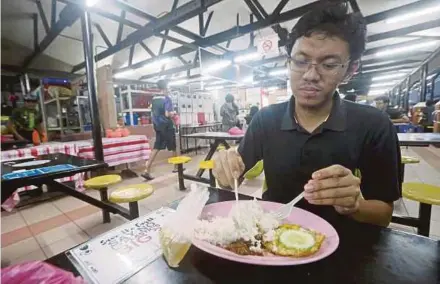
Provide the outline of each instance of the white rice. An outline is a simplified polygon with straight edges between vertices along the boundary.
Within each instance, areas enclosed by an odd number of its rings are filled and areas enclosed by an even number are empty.
[[[228,217],[215,217],[210,220],[199,220],[196,226],[195,233],[195,237],[200,240],[203,240],[215,245],[224,246],[241,239],[247,241],[251,241],[252,245],[251,250],[258,253],[262,252],[261,245],[261,241],[256,240],[255,236],[259,234],[266,234],[267,232],[271,232],[280,225],[279,221],[270,214],[264,211],[259,204],[257,200],[249,201],[239,201],[238,206],[234,205],[231,210]]]

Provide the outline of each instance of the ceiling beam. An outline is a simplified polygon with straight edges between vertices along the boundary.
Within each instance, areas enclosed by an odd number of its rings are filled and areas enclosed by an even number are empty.
[[[152,15],[149,14],[121,0],[109,0],[109,2],[113,3],[115,6],[141,18],[154,22],[158,19]],[[193,40],[200,40],[201,38],[200,36],[192,32],[174,25],[171,29],[171,30],[181,35]]]
[[[434,20],[411,26],[395,30],[393,30],[386,32],[372,35],[367,37],[367,41],[369,42],[382,40],[394,37],[398,37],[407,35],[411,33],[417,32],[430,29],[435,28],[440,26],[440,19],[436,19],[438,20]]]
[[[1,64],[1,70],[7,71],[12,73],[21,74],[27,73],[28,74],[33,75],[40,78],[49,77],[57,77],[61,78],[72,79],[77,78],[83,76],[83,74],[73,74],[69,72],[65,72],[57,70],[41,69],[29,68],[25,68],[18,66],[5,64]]]
[[[56,19],[57,15],[57,0],[52,0],[51,5],[51,27],[53,27],[55,25],[57,18]]]
[[[171,75],[177,73],[183,72],[188,70],[189,69],[196,68],[200,66],[199,62],[194,64],[190,63],[192,64],[186,64],[182,66],[176,67],[162,71],[146,75],[142,76],[139,80],[145,80],[156,77],[156,76]]]
[[[35,52],[38,48],[39,43],[38,28],[38,14],[34,13],[36,14],[33,14],[33,32],[34,46],[34,50]]]
[[[46,34],[48,34],[50,30],[50,27],[43,8],[40,0],[36,0],[36,3],[39,14],[45,30]]]
[[[104,41],[107,46],[107,47],[111,47],[112,45],[111,41],[109,39],[105,33],[100,25],[101,24],[95,23],[94,24],[94,25],[101,37]]]
[[[120,42],[95,56],[95,61],[97,62],[110,56],[134,44],[139,42],[173,26],[192,18],[202,12],[207,10],[208,7],[222,0],[194,0],[177,8],[173,13],[169,13],[158,19],[152,23],[148,23],[142,28],[133,32]],[[85,61],[73,67],[72,73],[85,68]],[[139,66],[137,62],[135,65]]]
[[[202,40],[191,43],[201,47],[207,47],[215,45],[232,39],[237,38],[257,30],[264,28],[269,27],[275,23],[268,19],[264,19],[264,20],[242,26],[234,27],[225,31],[203,38]],[[321,5],[320,1],[316,1],[300,7],[290,10],[279,15],[275,20],[277,22],[283,22],[291,20],[299,17],[303,15],[304,13]],[[193,50],[185,46],[182,46],[177,48],[163,54],[160,58],[170,57],[174,57],[192,52]],[[151,58],[143,61],[133,64],[133,68],[138,68],[152,62]],[[117,71],[122,71],[130,69],[126,67]],[[343,0],[337,1],[342,2]]]
[[[49,32],[45,37],[40,43],[37,48],[32,54],[25,58],[23,65],[24,68],[27,68],[40,54],[44,52],[47,48],[53,41],[65,28],[72,25],[79,17],[81,13],[81,9],[77,5],[73,4],[67,4],[60,13],[59,19],[55,25],[51,28]]]
[[[368,25],[369,24],[378,22],[400,15],[410,13],[414,12],[414,11],[432,6],[434,4],[438,4],[438,0],[421,0],[423,1],[418,1],[408,4],[391,9],[371,15],[364,17]]]
[[[150,56],[150,57],[154,58],[152,57],[156,57],[156,56],[151,50],[145,43],[141,41],[140,43],[139,43]]]
[[[124,24],[121,22],[123,21],[119,22],[118,28],[117,32],[116,43],[118,43],[122,40],[122,36]],[[124,10],[122,10],[120,16],[121,19],[124,20],[125,20],[126,15],[126,11]]]

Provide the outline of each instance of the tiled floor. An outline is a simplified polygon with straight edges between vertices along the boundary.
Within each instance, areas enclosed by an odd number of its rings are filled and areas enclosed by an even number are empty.
[[[72,197],[64,197],[59,199],[20,209],[13,212],[2,212],[1,223],[2,266],[22,262],[26,260],[43,260],[77,245],[89,239],[127,222],[123,217],[112,215],[112,223],[103,225],[101,212],[96,208]],[[160,162],[154,169],[153,174],[157,177],[151,183],[156,190],[152,196],[139,202],[141,215],[166,205],[184,196],[185,192],[178,191],[176,174],[172,174],[172,167],[164,162]],[[440,149],[428,148],[402,149],[402,154],[421,158],[421,163],[406,166],[405,181],[414,181],[440,185]],[[395,212],[401,215],[418,216],[418,203],[408,200],[403,200],[395,203]],[[239,188],[242,193],[257,197],[261,196],[263,178],[246,182]],[[440,239],[440,206],[434,206],[432,211],[431,232],[431,238]],[[186,165],[187,172],[195,173],[198,163],[205,155],[193,156],[193,161]],[[392,224],[392,228],[409,232],[416,233],[413,228]],[[124,180],[121,184],[131,184],[143,182],[143,178],[133,178],[135,179]],[[98,191],[86,191],[91,196],[99,198]]]

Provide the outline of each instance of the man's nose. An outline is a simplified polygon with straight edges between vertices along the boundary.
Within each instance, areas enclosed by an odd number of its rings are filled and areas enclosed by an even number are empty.
[[[316,65],[310,65],[306,72],[304,73],[303,78],[306,81],[310,81],[312,82],[319,81],[320,77],[320,75],[317,71],[316,69]]]

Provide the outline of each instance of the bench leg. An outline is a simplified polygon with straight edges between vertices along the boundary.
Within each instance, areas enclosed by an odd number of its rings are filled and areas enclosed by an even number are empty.
[[[99,190],[100,191],[100,195],[101,201],[108,202],[108,197],[107,188],[104,188]],[[106,210],[102,210],[103,222],[104,223],[110,223],[111,221],[110,216],[110,212]]]
[[[139,217],[139,211],[138,202],[129,202],[129,208],[131,220],[133,220]]]
[[[420,203],[419,208],[419,215],[418,217],[419,219],[418,234],[424,236],[429,237],[430,228],[431,214],[431,210],[432,206],[430,204]]]
[[[183,171],[183,164],[179,164],[177,165],[178,169],[178,177],[179,189],[182,191],[186,190],[184,182]]]

